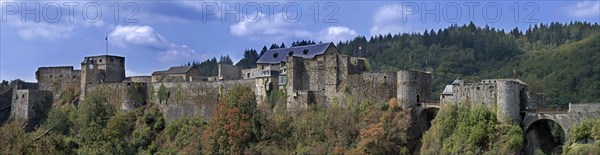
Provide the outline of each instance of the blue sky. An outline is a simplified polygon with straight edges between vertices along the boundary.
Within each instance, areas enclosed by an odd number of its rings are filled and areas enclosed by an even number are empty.
[[[594,23],[600,22],[600,1],[472,1],[303,1],[299,2],[287,1],[83,1],[34,1],[0,0],[1,6],[0,39],[0,80],[22,79],[28,81],[35,81],[35,71],[41,66],[73,66],[78,69],[84,56],[105,54],[105,37],[108,33],[109,54],[125,56],[127,76],[140,75],[150,75],[153,71],[166,69],[170,66],[180,65],[190,61],[201,61],[222,55],[229,55],[236,61],[240,59],[244,50],[249,48],[260,49],[264,45],[284,42],[288,45],[295,40],[335,41],[344,41],[360,35],[369,37],[377,34],[422,32],[426,29],[440,29],[456,23],[460,25],[473,21],[479,26],[488,26],[503,29],[511,29],[518,26],[521,31],[536,23],[583,21]]]

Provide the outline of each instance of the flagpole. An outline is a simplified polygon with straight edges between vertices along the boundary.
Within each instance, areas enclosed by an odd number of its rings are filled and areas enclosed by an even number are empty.
[[[108,55],[108,37],[107,33],[105,33],[105,37],[106,47],[106,55]]]

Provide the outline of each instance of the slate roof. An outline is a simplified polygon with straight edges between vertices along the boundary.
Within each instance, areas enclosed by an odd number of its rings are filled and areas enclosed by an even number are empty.
[[[153,75],[158,75],[175,74],[186,74],[189,70],[193,68],[193,66],[191,65],[187,66],[182,66],[170,67],[168,70],[164,71],[156,71],[151,74]]]
[[[453,95],[453,85],[446,85],[446,86],[441,94],[444,95]]]
[[[259,64],[275,64],[280,63],[286,61],[287,57],[291,52],[294,57],[310,58],[314,58],[316,56],[324,54],[328,47],[332,46],[336,46],[334,44],[330,42],[331,43],[325,43],[310,45],[292,47],[288,48],[272,49],[268,50],[260,57],[256,63]]]

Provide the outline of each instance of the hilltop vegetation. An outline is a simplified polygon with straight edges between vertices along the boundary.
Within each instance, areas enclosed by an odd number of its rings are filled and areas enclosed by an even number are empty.
[[[108,92],[100,91],[89,93],[81,107],[68,107],[52,109],[44,122],[32,132],[25,133],[18,121],[13,121],[0,127],[0,153],[5,154],[180,154],[291,154],[338,154],[342,153],[355,154],[404,154],[408,153],[406,135],[410,118],[409,114],[397,108],[398,103],[393,99],[387,104],[374,104],[366,102],[348,107],[315,107],[310,109],[294,111],[285,111],[283,101],[274,101],[273,110],[270,105],[262,104],[257,106],[253,93],[249,87],[237,87],[222,97],[213,118],[209,120],[197,117],[180,119],[172,122],[166,122],[163,115],[154,103],[129,111],[118,111],[109,100]]]
[[[338,43],[338,48],[346,54],[368,58],[373,70],[384,70],[411,69],[428,71],[432,72],[434,91],[432,99],[437,99],[437,95],[446,84],[450,84],[456,78],[471,80],[478,80],[486,78],[518,78],[527,83],[529,90],[544,93],[550,105],[563,107],[570,103],[600,101],[600,81],[593,79],[600,79],[600,27],[597,23],[573,22],[568,24],[555,23],[535,25],[522,32],[516,28],[508,32],[488,27],[477,27],[473,23],[461,26],[453,25],[445,29],[433,30],[427,30],[422,33],[378,35],[369,39],[361,36],[349,41]]]
[[[573,141],[568,142],[563,149],[564,154],[571,154],[575,155],[580,154],[600,154],[600,118],[596,118],[594,119],[586,120],[576,125],[571,129],[569,134]]]
[[[523,140],[522,129],[518,126],[509,124],[501,123],[497,117],[495,112],[483,106],[468,107],[457,105],[449,105],[442,108],[432,122],[432,127],[423,135],[420,153],[425,154],[514,154],[520,152],[523,145]]]
[[[568,103],[595,102],[600,102],[600,81],[594,79],[600,79],[600,33],[600,27],[599,23],[573,22],[567,24],[555,23],[534,25],[526,30],[513,29],[509,31],[487,27],[479,27],[471,23],[467,25],[452,25],[446,28],[437,30],[426,30],[421,33],[408,33],[380,35],[367,38],[361,35],[352,40],[336,43],[342,54],[368,58],[372,71],[380,71],[406,69],[432,71],[434,92],[430,98],[435,100],[446,84],[450,84],[455,78],[477,81],[488,78],[518,78],[527,83],[530,91],[539,92],[546,95],[548,103],[551,107],[566,107]],[[263,46],[259,53],[256,49],[248,49],[243,52],[245,56],[235,65],[241,68],[255,68],[254,62],[267,50],[267,46]],[[216,70],[210,70],[217,66],[217,59],[213,58],[200,63],[194,63],[201,72],[212,76],[216,75]],[[290,43],[292,47],[315,44],[315,42],[303,40]],[[269,49],[286,48],[285,43],[270,45]]]

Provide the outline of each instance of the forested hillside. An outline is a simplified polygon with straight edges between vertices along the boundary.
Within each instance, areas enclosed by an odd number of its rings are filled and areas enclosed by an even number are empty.
[[[381,35],[367,39],[361,36],[349,41],[337,43],[338,47],[345,54],[368,58],[373,70],[387,70],[408,69],[428,71],[432,72],[433,77],[434,95],[431,99],[437,99],[437,95],[443,88],[447,84],[458,78],[476,81],[485,78],[519,78],[528,84],[529,90],[544,93],[550,106],[565,106],[569,103],[600,101],[600,46],[600,27],[597,23],[573,22],[567,24],[555,23],[535,25],[524,31],[516,28],[510,31],[506,31],[488,27],[477,27],[473,23],[466,25],[453,25],[445,29],[433,30],[426,30],[422,33]]]
[[[479,27],[471,23],[467,25],[452,25],[446,28],[437,30],[426,30],[421,33],[405,33],[381,35],[368,38],[360,36],[352,40],[336,43],[342,53],[349,55],[368,58],[372,70],[379,71],[404,69],[428,71],[433,74],[433,82],[434,92],[430,99],[437,100],[437,96],[446,84],[450,83],[457,78],[475,81],[487,78],[518,78],[527,83],[530,91],[539,92],[545,94],[550,105],[554,107],[565,107],[568,103],[591,102],[600,102],[600,64],[600,27],[599,23],[572,22],[567,24],[556,23],[533,25],[526,30],[513,29],[509,31],[488,27]],[[263,46],[259,53],[256,49],[246,49],[243,53],[243,58],[235,65],[241,68],[254,68],[256,60],[267,50],[267,46]],[[193,63],[200,71],[208,76],[216,75],[217,58],[213,58],[200,63]],[[291,46],[298,46],[316,44],[313,40],[292,41]],[[268,49],[285,48],[285,43],[270,45]],[[229,56],[221,57],[220,62],[231,63]]]

